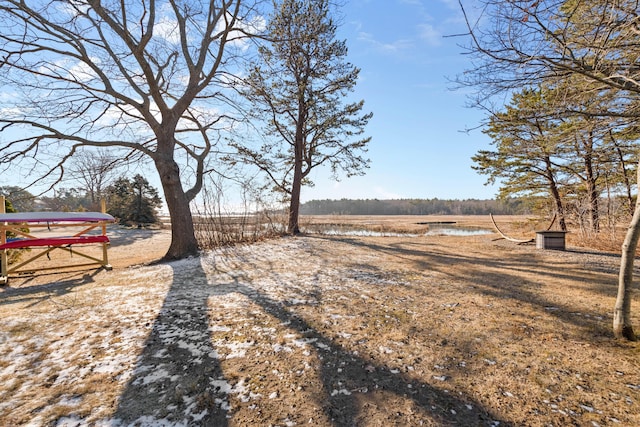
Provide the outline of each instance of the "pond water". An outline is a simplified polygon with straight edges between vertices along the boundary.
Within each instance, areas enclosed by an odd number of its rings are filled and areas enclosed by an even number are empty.
[[[319,232],[319,234],[339,236],[347,236],[370,237],[418,237],[420,234],[408,233],[382,232],[363,229],[327,229]]]
[[[307,232],[338,236],[380,237],[417,237],[423,235],[456,236],[473,236],[493,234],[494,230],[478,228],[457,226],[455,223],[430,223],[427,230],[423,233],[405,233],[376,231],[347,227],[332,227],[319,230],[308,229],[303,231]]]
[[[429,227],[425,235],[439,235],[462,236],[472,236],[492,234],[495,232],[489,229],[485,229],[472,227],[467,227],[457,226],[454,224],[429,224]]]

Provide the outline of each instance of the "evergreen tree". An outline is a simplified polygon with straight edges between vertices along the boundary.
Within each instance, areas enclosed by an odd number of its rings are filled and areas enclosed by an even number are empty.
[[[133,198],[131,206],[131,220],[140,224],[145,223],[154,223],[158,221],[156,213],[156,209],[160,206],[162,202],[156,189],[151,186],[145,178],[138,174],[132,179],[131,184],[133,192]]]
[[[130,180],[124,177],[117,178],[114,183],[107,188],[106,192],[108,196],[108,212],[116,218],[123,224],[137,223],[138,225],[155,223],[158,221],[156,210],[161,205],[162,201],[158,194],[157,190],[149,184],[145,178],[138,174]]]
[[[301,186],[311,184],[308,177],[312,170],[321,165],[330,165],[335,177],[340,169],[349,176],[361,174],[369,161],[361,156],[371,138],[360,138],[372,114],[362,114],[363,102],[345,103],[345,97],[356,85],[360,69],[345,61],[347,50],[345,41],[336,40],[336,25],[331,16],[331,2],[327,0],[284,0],[279,3],[274,2],[275,11],[268,28],[271,44],[260,48],[259,53],[261,62],[254,66],[245,82],[244,95],[251,104],[253,115],[264,123],[265,143],[257,149],[248,148],[244,142],[235,146],[242,160],[256,166],[264,172],[276,190],[286,195],[290,202],[288,232],[295,235],[300,231],[298,226]]]
[[[18,261],[23,253],[24,250],[7,250],[7,259],[9,265]],[[15,213],[19,211],[9,199],[5,197],[4,204],[4,213]],[[19,237],[15,233],[7,231],[5,237],[7,239]],[[9,188],[14,190],[12,194],[14,194],[18,191],[17,187],[0,187],[0,194],[3,194],[3,190]],[[29,233],[29,228],[25,227],[21,227],[20,229],[22,232]],[[0,273],[4,274],[1,270],[0,268]],[[25,249],[28,251],[29,249]]]
[[[596,1],[569,0],[554,2],[544,2],[479,0],[478,10],[484,15],[470,20],[463,7],[470,36],[469,52],[473,69],[466,70],[460,82],[475,88],[475,104],[490,108],[493,96],[531,85],[563,79],[581,82],[578,100],[583,100],[582,95],[587,92],[599,97],[605,91],[616,102],[603,111],[599,107],[583,109],[583,114],[613,118],[626,117],[637,122],[640,117],[640,69],[637,65],[640,52],[637,0]],[[637,246],[640,241],[640,203],[637,203],[623,243],[617,297],[614,309],[613,329],[615,336],[636,340],[632,325],[631,305],[634,264]]]
[[[90,197],[85,188],[59,188],[54,191],[54,197],[41,197],[40,202],[43,209],[46,210],[68,212],[72,212],[87,211],[93,209]]]
[[[0,189],[0,194],[5,196],[6,201],[10,201],[10,203],[16,212],[25,212],[32,211],[34,207],[35,196],[34,196],[29,192],[18,187],[14,186],[2,186]],[[6,210],[5,212],[14,212],[12,211]]]
[[[513,95],[512,102],[505,111],[493,115],[485,132],[492,138],[492,143],[496,146],[496,150],[480,150],[472,159],[476,164],[473,168],[484,174],[489,175],[489,184],[501,178],[500,196],[504,198],[514,196],[534,197],[542,195],[549,195],[553,200],[561,229],[566,230],[565,211],[562,196],[562,182],[566,177],[559,162],[560,144],[558,137],[558,130],[561,123],[550,114],[551,110],[546,101],[546,91],[541,88],[537,90],[527,89]]]

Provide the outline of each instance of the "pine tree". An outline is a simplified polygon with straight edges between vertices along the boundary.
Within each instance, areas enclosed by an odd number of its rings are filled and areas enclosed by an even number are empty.
[[[265,143],[257,149],[248,148],[244,142],[235,146],[242,160],[256,166],[264,172],[272,185],[289,199],[289,215],[288,232],[296,235],[299,231],[298,223],[301,187],[310,184],[309,175],[313,168],[323,165],[329,165],[335,177],[340,169],[350,176],[362,174],[369,161],[362,157],[370,138],[360,138],[372,114],[362,114],[363,101],[348,103],[346,98],[356,85],[359,69],[346,61],[347,49],[345,41],[336,40],[336,25],[331,16],[331,2],[326,0],[285,0],[277,4],[269,25],[270,45],[259,48],[260,63],[254,65],[245,83],[244,95],[250,103],[254,117],[263,124]]]
[[[106,190],[108,197],[108,212],[120,221],[121,224],[129,224],[134,223],[139,225],[156,223],[158,221],[156,210],[162,203],[157,191],[145,178],[138,174],[130,180],[124,177],[120,177],[110,186]]]

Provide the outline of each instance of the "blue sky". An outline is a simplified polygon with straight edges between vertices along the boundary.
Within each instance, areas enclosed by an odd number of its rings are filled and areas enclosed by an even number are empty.
[[[451,35],[463,33],[465,29],[457,0],[345,0],[338,13],[342,17],[337,37],[346,40],[349,50],[348,61],[361,69],[360,80],[353,95],[353,100],[365,100],[365,112],[374,112],[364,135],[372,137],[368,155],[372,163],[365,176],[332,180],[328,169],[315,170],[312,175],[315,186],[302,188],[302,202],[317,199],[388,199],[395,198],[486,199],[495,197],[498,188],[484,185],[486,178],[471,169],[471,158],[478,150],[490,147],[489,139],[478,130],[468,133],[464,130],[477,127],[484,117],[479,111],[465,107],[467,100],[463,91],[453,91],[452,79],[469,67],[459,45],[466,40]],[[161,189],[156,172],[148,167],[140,170],[156,188]],[[25,181],[0,183],[0,185],[24,185]],[[10,180],[27,179],[16,174]],[[71,187],[78,183],[64,183]]]
[[[463,91],[452,91],[454,84],[449,81],[469,66],[458,45],[466,40],[444,36],[463,33],[465,29],[457,0],[350,0],[340,9],[344,17],[339,30],[339,38],[346,39],[349,50],[348,60],[361,69],[360,79],[353,97],[365,100],[365,110],[374,113],[365,134],[372,137],[368,153],[372,165],[364,177],[343,178],[340,182],[331,181],[325,170],[314,175],[315,188],[303,188],[302,200],[353,198],[439,198],[443,199],[494,198],[498,187],[484,185],[486,177],[471,169],[471,158],[478,150],[489,147],[489,138],[477,130],[466,134],[465,129],[476,127],[483,118],[481,112],[465,107],[466,99]]]

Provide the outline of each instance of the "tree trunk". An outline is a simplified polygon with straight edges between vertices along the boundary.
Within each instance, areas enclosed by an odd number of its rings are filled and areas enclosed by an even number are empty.
[[[553,173],[553,168],[550,157],[548,155],[545,159],[546,167],[546,176],[550,186],[550,190],[554,201],[560,227],[562,231],[567,231],[566,221],[564,209],[561,196]]]
[[[181,184],[179,173],[179,168],[176,162],[172,159],[156,159],[155,163],[160,176],[160,179],[171,220],[172,237],[170,246],[167,252],[163,257],[163,261],[175,260],[198,254],[199,248],[195,234],[192,215],[190,210],[189,201]]]
[[[622,251],[618,290],[613,319],[613,327],[614,335],[618,338],[624,338],[634,341],[637,339],[633,330],[631,319],[631,307],[633,275],[634,260],[637,247],[640,236],[640,200],[636,205],[634,213],[622,246]],[[640,185],[640,162],[637,180]]]
[[[289,210],[288,233],[294,235],[300,234],[299,223],[300,200],[302,183],[302,162],[297,160],[296,159],[294,167],[294,174],[292,184],[290,206]]]
[[[299,223],[300,200],[303,176],[302,165],[303,167],[303,159],[305,152],[304,127],[306,120],[307,113],[305,108],[304,91],[299,95],[298,114],[296,124],[296,129],[294,145],[294,163],[290,205],[289,212],[288,233],[294,235],[300,234]]]
[[[565,220],[564,208],[561,199],[557,199],[555,200],[556,204],[556,211],[558,215],[558,222],[561,230],[563,231],[567,231],[566,218]]]
[[[633,215],[634,210],[633,206],[632,186],[630,181],[627,175],[627,168],[623,153],[620,147],[616,143],[616,147],[619,159],[621,171],[622,176],[626,191],[626,194],[629,212],[630,215]]]
[[[562,199],[559,192],[557,187],[553,181],[551,184],[551,192],[556,206],[555,207],[558,217],[560,227],[562,231],[567,231],[566,221],[564,211],[564,207],[562,203]]]
[[[587,181],[588,202],[590,218],[589,217],[591,232],[598,233],[600,229],[599,220],[599,195],[592,168],[590,166],[589,170],[590,174]]]
[[[588,139],[584,144],[585,149],[584,160],[584,166],[589,213],[589,218],[590,228],[592,232],[597,233],[599,232],[599,197],[597,185],[597,179],[594,171],[593,162],[594,151],[593,146],[594,145],[593,140],[594,138],[592,130],[588,135]]]

